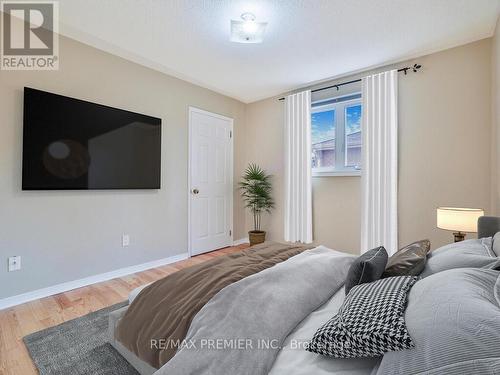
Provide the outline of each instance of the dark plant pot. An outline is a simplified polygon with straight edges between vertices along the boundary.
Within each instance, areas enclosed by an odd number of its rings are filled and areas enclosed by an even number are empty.
[[[249,234],[249,238],[250,246],[256,245],[261,243],[265,242],[266,232],[264,231],[249,231],[248,234]]]

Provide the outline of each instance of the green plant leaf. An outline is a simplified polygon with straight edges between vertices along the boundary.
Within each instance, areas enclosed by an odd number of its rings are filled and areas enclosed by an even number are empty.
[[[271,180],[272,176],[267,174],[262,168],[255,164],[249,164],[242,177],[242,181],[239,182],[239,188],[242,196],[245,203],[245,207],[250,209],[254,217],[254,230],[260,230],[260,217],[262,212],[270,213],[275,204],[272,195],[272,185]]]

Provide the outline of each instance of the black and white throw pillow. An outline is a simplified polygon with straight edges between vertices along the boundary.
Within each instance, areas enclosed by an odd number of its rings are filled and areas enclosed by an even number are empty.
[[[418,278],[413,276],[398,276],[383,279],[353,287],[347,296],[337,315],[318,329],[306,349],[311,352],[338,358],[374,357],[382,355],[386,352],[408,349],[414,346],[405,324],[404,315],[407,299],[407,294]]]

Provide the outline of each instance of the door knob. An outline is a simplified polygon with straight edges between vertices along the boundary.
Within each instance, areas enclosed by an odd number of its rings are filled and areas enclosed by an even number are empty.
[[[195,187],[192,191],[193,194],[197,195],[199,192],[200,191],[196,188]]]

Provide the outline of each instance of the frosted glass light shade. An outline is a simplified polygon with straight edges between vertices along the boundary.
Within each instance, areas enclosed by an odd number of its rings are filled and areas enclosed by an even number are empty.
[[[445,207],[437,207],[437,227],[441,229],[460,232],[469,232],[473,233],[477,232],[477,222],[479,217],[484,215],[484,209],[465,208]]]
[[[268,23],[262,22],[256,22],[254,17],[252,14],[252,18],[245,18],[241,21],[235,20],[231,20],[231,32],[230,41],[240,43],[262,43],[267,24]]]

